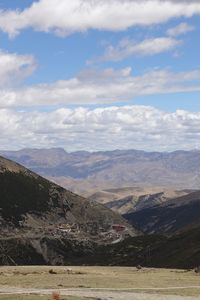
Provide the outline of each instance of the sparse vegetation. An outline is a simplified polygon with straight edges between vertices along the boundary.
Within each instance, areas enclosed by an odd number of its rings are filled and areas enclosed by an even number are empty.
[[[49,274],[49,266],[41,267],[0,267],[0,288],[7,287],[31,288],[42,289],[51,289],[82,288],[86,289],[90,288],[127,289],[134,288],[133,292],[154,292],[150,290],[146,288],[158,288],[155,292],[158,293],[194,295],[200,293],[200,288],[192,289],[188,288],[191,286],[199,287],[199,276],[193,271],[162,269],[150,269],[142,268],[139,272],[136,268],[130,267],[71,267],[72,272],[68,273],[68,268],[64,267],[53,267],[57,274],[53,275]],[[180,289],[177,287],[185,287],[185,289]],[[169,289],[173,287],[177,289]]]
[[[60,293],[58,292],[53,292],[52,295],[52,300],[62,300],[61,297]]]
[[[22,173],[5,172],[0,174],[0,180],[1,202],[1,213],[3,218],[11,221],[15,223],[15,222],[20,220],[22,214],[32,211],[38,211],[42,212],[48,210],[49,192],[49,186],[48,181],[41,178],[39,179],[32,176],[28,176]]]
[[[200,274],[200,266],[199,266],[194,269],[194,270],[196,274]]]

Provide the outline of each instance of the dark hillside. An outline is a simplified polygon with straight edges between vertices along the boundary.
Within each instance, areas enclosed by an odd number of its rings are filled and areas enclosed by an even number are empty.
[[[200,222],[200,192],[196,192],[174,199],[173,199],[159,205],[124,215],[124,216],[131,224],[135,224],[140,230],[148,234],[155,234],[153,233],[161,234],[165,233],[170,234],[177,232],[186,227],[190,227],[191,224]]]
[[[135,266],[140,265],[144,267],[175,268],[186,269],[191,269],[200,265],[200,227],[199,227],[168,238],[164,236],[150,235],[128,238],[118,244],[102,245],[84,241],[80,242],[63,239],[54,239],[46,237],[36,241],[44,249],[48,247],[48,259],[41,255],[35,247],[33,241],[26,239],[18,239],[0,240],[0,249],[3,249],[7,255],[0,254],[0,264],[8,264],[12,265],[13,261],[18,264],[25,265],[37,264],[68,265],[87,265],[120,266]],[[10,258],[14,259],[11,262]]]
[[[144,267],[178,268],[188,269],[196,267],[200,265],[200,227],[183,232],[183,233],[169,237],[154,235],[148,235],[137,237],[129,238],[119,244],[104,246],[100,247],[94,255],[89,258],[88,263],[91,264],[112,265],[127,266],[135,266],[140,265]]]
[[[122,217],[108,209],[103,205],[95,203],[77,195],[43,178],[23,167],[9,160],[0,157],[0,220],[11,221],[15,223],[21,220],[26,220],[25,226],[30,226],[37,223],[37,226],[47,226],[61,223],[82,225],[82,227],[87,229],[87,224],[91,223],[89,226],[95,225],[97,229],[103,228],[107,229],[114,223],[126,223]],[[37,220],[37,222],[32,222]]]
[[[65,261],[91,250],[96,243],[101,244],[110,243],[114,240],[119,239],[118,235],[112,228],[112,224],[123,224],[126,229],[126,235],[136,235],[139,233],[129,225],[121,216],[102,205],[86,199],[75,194],[43,178],[23,167],[9,160],[0,157],[0,262],[3,264],[6,260],[8,264],[14,261],[15,263],[30,264],[36,263],[61,264]]]
[[[35,177],[28,176],[22,173],[14,173],[6,171],[6,172],[0,174],[0,191],[1,197],[0,204],[2,217],[8,220],[13,220],[20,221],[23,214],[30,212],[38,211],[43,212],[47,211],[49,206],[48,203],[50,197],[49,192],[50,185],[47,181],[40,178],[40,180],[35,178]],[[38,185],[38,180],[40,181]]]

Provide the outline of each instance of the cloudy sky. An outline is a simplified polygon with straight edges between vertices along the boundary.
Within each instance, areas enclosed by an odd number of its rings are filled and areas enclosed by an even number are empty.
[[[28,147],[40,148],[63,147],[68,151],[85,150],[93,151],[102,150],[125,149],[129,148],[148,150],[170,151],[178,149],[200,149],[200,1],[194,0],[40,0],[0,0],[0,149],[18,149]]]

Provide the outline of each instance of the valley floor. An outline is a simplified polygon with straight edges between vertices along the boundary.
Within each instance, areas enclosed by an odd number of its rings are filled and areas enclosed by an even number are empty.
[[[53,291],[59,291],[64,296],[72,296],[81,297],[80,300],[87,297],[105,300],[109,299],[118,300],[126,299],[127,300],[169,300],[200,299],[200,276],[193,271],[161,269],[141,269],[139,271],[132,267],[68,267],[27,266],[23,267],[0,267],[0,299],[17,299],[21,300],[21,298],[12,298],[12,295],[51,295]],[[5,298],[5,294],[9,294],[11,298]],[[23,300],[28,299],[24,296]],[[38,299],[33,297],[33,300]]]

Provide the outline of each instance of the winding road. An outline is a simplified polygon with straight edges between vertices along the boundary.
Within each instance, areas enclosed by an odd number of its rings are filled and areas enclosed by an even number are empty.
[[[58,290],[52,289],[34,289],[10,287],[0,287],[0,294],[28,294],[47,295],[53,293],[51,292],[59,291],[61,295],[71,296],[75,296],[92,297],[103,300],[196,300],[200,300],[200,286],[190,286],[188,287],[179,287],[157,288],[143,288],[139,289],[137,288],[121,289],[117,289],[111,290],[113,289],[99,288],[98,289],[92,288],[79,288],[57,289]],[[172,290],[174,289],[199,289],[199,296],[193,297],[186,296],[164,295],[156,295],[156,291],[165,290]],[[155,294],[139,293],[133,293],[137,290],[146,291],[155,291]]]

